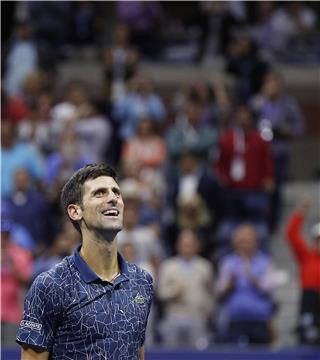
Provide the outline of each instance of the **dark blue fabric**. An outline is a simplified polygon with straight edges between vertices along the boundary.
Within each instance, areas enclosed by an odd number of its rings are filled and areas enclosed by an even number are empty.
[[[79,248],[74,255],[66,258],[52,269],[39,275],[32,285],[25,299],[23,319],[20,325],[17,337],[17,343],[37,346],[51,353],[50,359],[66,360],[71,359],[77,360],[88,359],[96,360],[117,359],[129,360],[139,359],[138,351],[144,342],[146,324],[150,309],[153,295],[152,280],[151,276],[145,271],[132,264],[127,264],[119,255],[119,263],[122,273],[118,276],[113,284],[101,280],[88,266],[78,253]]]

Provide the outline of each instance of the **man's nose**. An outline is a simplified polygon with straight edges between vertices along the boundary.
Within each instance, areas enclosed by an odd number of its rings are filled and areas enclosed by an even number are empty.
[[[108,202],[115,204],[118,202],[118,198],[116,194],[112,192],[110,192],[108,196]]]

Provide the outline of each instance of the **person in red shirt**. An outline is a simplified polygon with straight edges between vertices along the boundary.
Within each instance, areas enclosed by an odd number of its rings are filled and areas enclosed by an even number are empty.
[[[254,117],[250,110],[244,106],[239,106],[235,112],[233,126],[228,129],[222,134],[219,144],[219,157],[216,166],[217,175],[221,183],[234,189],[253,190],[270,190],[273,185],[273,161],[270,144],[262,138],[254,123]]]
[[[1,222],[1,331],[1,341],[2,345],[11,345],[15,344],[15,339],[19,324],[22,317],[22,292],[24,287],[28,285],[31,278],[32,266],[32,254],[27,250],[13,243],[11,239],[11,232],[14,225],[10,219],[2,219]]]
[[[307,344],[320,344],[320,223],[313,226],[311,232],[313,242],[312,245],[308,245],[302,233],[302,228],[306,212],[310,206],[310,200],[304,199],[300,204],[295,212],[291,216],[287,225],[286,236],[299,265],[300,275],[301,294],[300,309],[298,328],[300,342]]]
[[[255,126],[254,115],[247,106],[241,105],[237,107],[233,116],[232,126],[223,132],[219,141],[218,158],[215,164],[215,171],[218,181],[225,190],[224,202],[226,207],[226,216],[230,217],[230,211],[232,212],[231,216],[239,217],[248,212],[257,216],[259,209],[264,219],[268,214],[268,202],[269,194],[273,187],[274,183],[273,177],[274,173],[274,166],[270,143],[262,138],[259,132]],[[250,201],[250,204],[255,203],[255,209],[249,211],[245,208]],[[236,214],[234,214],[235,209],[238,209]]]

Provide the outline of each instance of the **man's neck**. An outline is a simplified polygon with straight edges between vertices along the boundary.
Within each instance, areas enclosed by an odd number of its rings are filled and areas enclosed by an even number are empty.
[[[82,245],[80,252],[81,256],[92,270],[103,280],[112,281],[119,272],[120,270],[118,262],[117,249],[117,242],[116,238],[112,241],[108,241],[94,236],[90,238],[87,234],[83,234],[83,238]]]

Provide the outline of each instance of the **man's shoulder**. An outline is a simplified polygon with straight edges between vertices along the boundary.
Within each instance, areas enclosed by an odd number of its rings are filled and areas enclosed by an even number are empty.
[[[128,273],[129,273],[129,277],[135,281],[136,281],[142,284],[150,284],[150,286],[153,282],[152,275],[151,277],[150,273],[136,265],[136,264],[131,263],[127,263]]]
[[[71,278],[71,256],[66,257],[60,262],[54,266],[50,269],[39,274],[35,279],[32,285],[34,287],[43,287],[43,286],[51,288],[51,289],[63,287]]]

